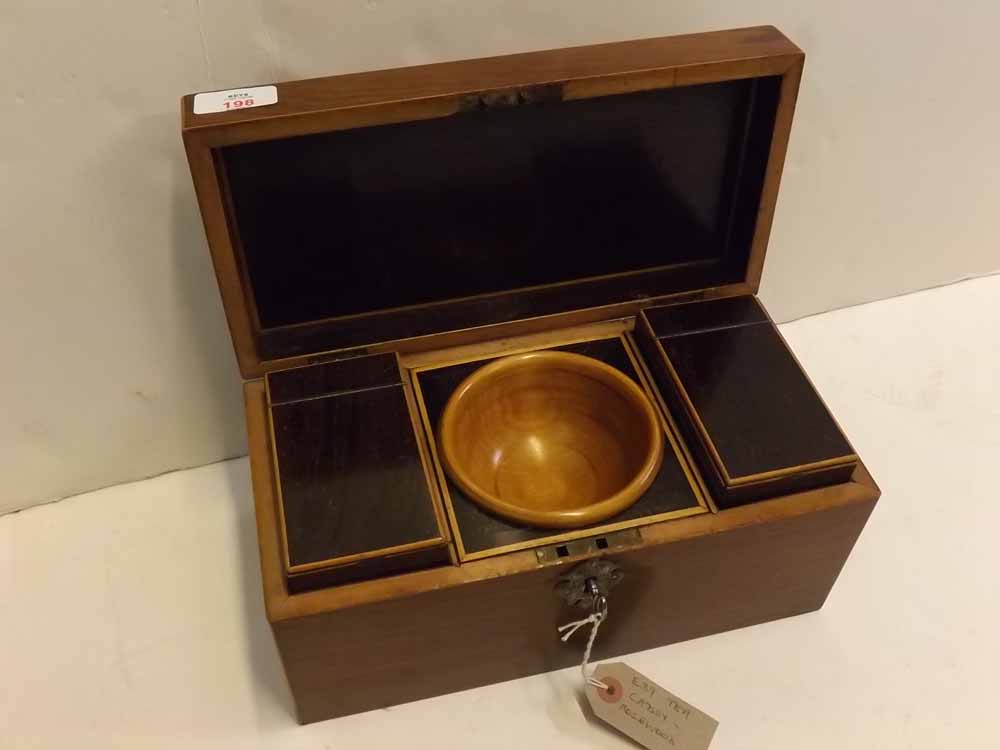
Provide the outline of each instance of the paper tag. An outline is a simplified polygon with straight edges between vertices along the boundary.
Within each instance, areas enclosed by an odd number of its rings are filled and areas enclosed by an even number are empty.
[[[650,750],[706,750],[719,724],[716,720],[672,694],[623,663],[599,664],[593,677],[609,686],[609,690],[587,684],[586,697],[596,716]]]
[[[273,85],[245,88],[195,94],[193,108],[194,114],[202,114],[232,111],[275,104],[277,103],[277,87]]]

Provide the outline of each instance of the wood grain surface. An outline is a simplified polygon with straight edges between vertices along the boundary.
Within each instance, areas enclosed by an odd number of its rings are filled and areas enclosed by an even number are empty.
[[[331,362],[271,373],[266,380],[278,495],[278,517],[290,587],[295,590],[385,575],[450,562],[449,533],[408,392],[395,355],[383,354]]]
[[[649,488],[635,503],[605,522],[569,532],[531,527],[504,519],[487,511],[471,500],[462,489],[442,472],[440,478],[443,496],[451,517],[459,556],[463,561],[545,544],[554,544],[581,536],[593,536],[613,530],[633,527],[656,519],[675,518],[707,511],[707,504],[690,467],[691,461],[683,453],[674,436],[675,429],[665,423],[664,432],[667,446],[661,466]],[[407,362],[427,362],[428,369],[420,369],[415,375],[422,409],[426,411],[428,432],[434,434],[447,401],[458,385],[488,358],[512,349],[516,351],[548,347],[597,359],[615,368],[638,384],[643,382],[632,361],[621,332],[621,321],[616,324],[599,324],[566,332],[552,332],[542,335],[464,347],[450,355],[425,355],[406,359]],[[613,337],[604,337],[611,332],[620,334]]]
[[[377,347],[420,346],[418,339],[443,333],[464,337],[466,342],[503,334],[492,326],[573,324],[636,311],[642,302],[679,295],[756,291],[803,59],[802,52],[772,27],[653,39],[279,84],[279,104],[214,115],[192,115],[190,96],[182,102],[184,139],[238,359],[244,377],[307,361],[313,353]],[[704,83],[719,94],[700,112],[697,106],[673,107],[672,112],[703,119],[702,126],[684,127],[685,138],[668,138],[657,149],[669,149],[669,144],[706,145],[652,161],[669,163],[690,153],[704,165],[724,156],[724,187],[716,209],[725,217],[704,240],[670,244],[678,226],[699,226],[678,216],[670,231],[656,230],[654,217],[685,205],[662,192],[642,189],[642,168],[623,168],[634,161],[634,143],[625,132],[597,126],[602,97],[614,95],[616,112],[628,102],[659,101],[661,95],[695,102]],[[458,159],[493,172],[509,170],[520,162],[505,149],[473,149],[473,160],[451,153],[465,138],[444,137],[457,126],[482,139],[511,117],[539,120],[532,139],[570,138],[560,123],[574,106],[593,109],[592,138],[541,151],[548,155],[531,173],[481,176],[438,200],[429,191],[434,171]],[[478,273],[494,287],[476,291],[475,277],[453,289],[441,286],[449,276],[433,272],[433,264],[406,289],[370,285],[374,277],[345,256],[340,270],[322,260],[337,256],[322,251],[312,237],[332,237],[362,250],[356,259],[388,251],[396,266],[415,256],[391,251],[404,238],[427,237],[427,247],[452,247],[460,259],[438,258],[451,268],[470,270],[524,248],[544,263],[507,263],[513,274]],[[427,129],[426,147],[407,148],[408,157],[391,161],[423,175],[418,196],[401,183],[378,188],[377,205],[352,200],[371,194],[377,182],[378,149],[372,143],[393,122],[415,134]],[[325,164],[337,138],[362,139],[343,153],[368,153],[364,183],[339,192],[321,211],[305,210],[336,186],[309,191],[309,164]],[[624,171],[630,178],[604,196],[618,195],[625,202],[613,212],[596,211],[599,192],[585,186]],[[260,185],[280,186],[283,180],[267,164],[291,165],[299,201],[261,193]],[[544,187],[547,175],[571,175],[558,190],[522,189],[523,175],[533,175],[527,184]],[[641,239],[618,243],[614,252],[600,249],[602,238],[640,230]],[[635,109],[638,126],[652,127],[666,99],[651,110]],[[345,212],[336,232],[317,231],[330,210]],[[326,277],[341,272],[353,280],[336,294],[321,293],[331,288]],[[730,104],[744,117],[746,127],[725,125]],[[561,259],[563,250],[584,242],[594,245],[588,252]],[[502,152],[507,157],[489,166],[475,155]],[[273,268],[281,259],[306,259],[299,267]],[[264,224],[271,216],[285,229],[277,236]],[[691,258],[679,257],[672,247],[698,249]],[[530,93],[541,89],[562,92],[535,100]],[[487,227],[482,216],[501,216],[501,223]],[[306,148],[305,134],[327,145]],[[524,106],[494,108],[511,97]],[[316,173],[325,180],[340,172],[329,168]],[[476,205],[507,206],[485,214]],[[489,238],[504,240],[504,248],[489,247]],[[482,106],[469,107],[470,96],[480,96]],[[265,207],[254,204],[254,195],[264,196]],[[532,236],[548,249],[538,253]],[[253,186],[254,174],[268,180]]]
[[[717,504],[727,506],[821,485],[847,481],[858,459],[851,446],[764,309],[755,298],[745,297],[647,309],[639,316],[638,340],[647,362],[688,443],[697,456],[704,476],[710,481]]]
[[[602,361],[567,352],[541,351],[515,355],[488,362],[462,382],[449,399],[437,428],[438,455],[448,475],[477,503],[496,514],[527,525],[554,528],[575,528],[609,519],[635,502],[650,487],[662,463],[664,439],[654,404],[630,377]]]
[[[561,572],[575,560],[544,566],[528,551],[371,581],[296,594],[287,591],[280,562],[263,385],[252,381],[245,388],[265,604],[302,722],[316,721],[505,680],[579,663],[581,644],[565,645],[558,640],[554,625],[579,615],[566,609],[551,591]],[[851,481],[720,512],[660,523],[642,529],[642,544],[611,556],[627,573],[611,601],[616,614],[603,629],[594,657],[599,659],[814,610],[822,605],[880,493],[860,463]]]
[[[193,116],[190,97],[181,102],[184,140],[242,373],[247,377],[297,365],[387,352],[429,361],[492,340],[551,336],[554,329],[635,315],[654,304],[753,295],[759,284],[804,58],[773,26],[622,43],[279,84],[279,104],[228,115]],[[554,625],[573,617],[551,590],[568,567],[598,554],[612,557],[625,573],[594,655],[598,659],[809,611],[822,605],[880,493],[862,464],[839,467],[838,485],[812,486],[816,469],[774,477],[774,455],[798,461],[829,448],[828,428],[810,407],[797,444],[768,441],[767,409],[749,409],[762,440],[739,443],[738,371],[724,366],[726,355],[773,376],[770,408],[785,397],[801,402],[806,377],[779,337],[744,340],[772,323],[737,319],[753,305],[736,300],[712,330],[658,339],[641,315],[635,337],[648,361],[627,363],[629,377],[655,377],[680,424],[684,405],[665,346],[691,338],[673,352],[720,438],[728,463],[707,461],[704,479],[723,487],[729,474],[763,466],[746,488],[778,490],[774,498],[712,513],[697,502],[670,519],[647,523],[615,549],[546,557],[524,548],[408,572],[386,568],[377,578],[304,591],[284,556],[281,492],[286,486],[284,463],[306,488],[348,482],[327,498],[368,497],[371,516],[343,538],[306,517],[325,501],[302,494],[304,560],[325,553],[309,545],[335,543],[350,556],[389,542],[406,549],[417,520],[396,525],[384,497],[417,498],[417,467],[434,448],[416,428],[409,380],[317,398],[338,379],[305,377],[278,399],[276,433],[269,431],[265,385],[257,380],[244,384],[264,600],[301,720],[313,722],[579,663],[581,645],[558,641]],[[676,197],[663,191],[657,168],[681,176],[694,153],[705,166],[707,193],[688,181]],[[658,142],[635,134],[673,119],[660,117],[671,102],[681,105],[692,147],[675,128]],[[338,195],[321,209],[343,218],[337,253],[321,242],[316,197]],[[515,142],[503,141],[506,131],[525,133],[545,157],[524,171]],[[614,178],[618,169],[625,201],[604,200],[591,189],[595,175]],[[492,162],[462,157],[460,131],[505,157]],[[601,99],[610,96],[632,115],[628,132],[615,130]],[[675,468],[711,442],[692,428],[684,450],[675,450]],[[268,206],[301,218],[294,233],[269,224]],[[423,275],[402,261],[411,248],[434,248]],[[452,163],[465,163],[480,178],[459,186],[448,182]],[[388,141],[423,145],[410,160],[395,158]],[[684,241],[671,245],[669,232],[657,230],[655,216],[668,215]],[[571,112],[587,115],[576,140],[559,117]],[[295,409],[342,399],[316,419]],[[468,365],[456,360],[439,370],[460,378]],[[278,422],[299,436],[282,449]],[[636,145],[653,143],[656,158],[636,157]],[[365,168],[340,169],[357,152]],[[454,279],[494,268],[469,285]],[[693,498],[702,487],[679,472]],[[439,489],[432,481],[424,485],[432,504]],[[380,153],[394,169],[378,171]]]

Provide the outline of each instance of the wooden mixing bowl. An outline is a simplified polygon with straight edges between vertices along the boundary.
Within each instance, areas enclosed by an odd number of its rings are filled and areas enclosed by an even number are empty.
[[[574,528],[600,522],[626,509],[648,489],[662,464],[663,436],[654,407],[637,384],[623,373],[596,359],[564,352],[541,351],[505,357],[480,368],[463,381],[449,399],[439,422],[438,439],[440,458],[449,476],[473,501],[501,517],[533,526],[555,528]]]

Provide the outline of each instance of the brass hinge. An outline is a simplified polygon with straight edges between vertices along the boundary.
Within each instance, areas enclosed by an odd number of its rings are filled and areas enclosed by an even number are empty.
[[[539,85],[509,89],[497,90],[464,95],[459,100],[459,112],[481,111],[508,108],[529,104],[551,101],[561,101],[563,97],[562,84],[539,84]]]

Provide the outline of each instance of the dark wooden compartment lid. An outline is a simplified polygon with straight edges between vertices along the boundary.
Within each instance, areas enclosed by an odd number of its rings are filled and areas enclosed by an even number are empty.
[[[360,579],[449,561],[447,532],[444,515],[430,477],[395,354],[377,354],[267,373],[266,384],[272,428],[281,535],[290,587],[296,590],[337,582]]]
[[[803,62],[802,52],[772,26],[599,45],[277,84],[277,104],[239,111],[194,115],[192,95],[182,101],[183,137],[241,370],[246,378],[303,361],[318,352],[391,348],[394,341],[515,322],[630,314],[650,301],[702,294],[707,289],[752,294],[758,285]]]
[[[700,463],[720,508],[812,487],[847,481],[858,461],[854,450],[769,316],[754,296],[736,296],[727,298],[644,309],[640,316],[639,337],[654,375]]]

